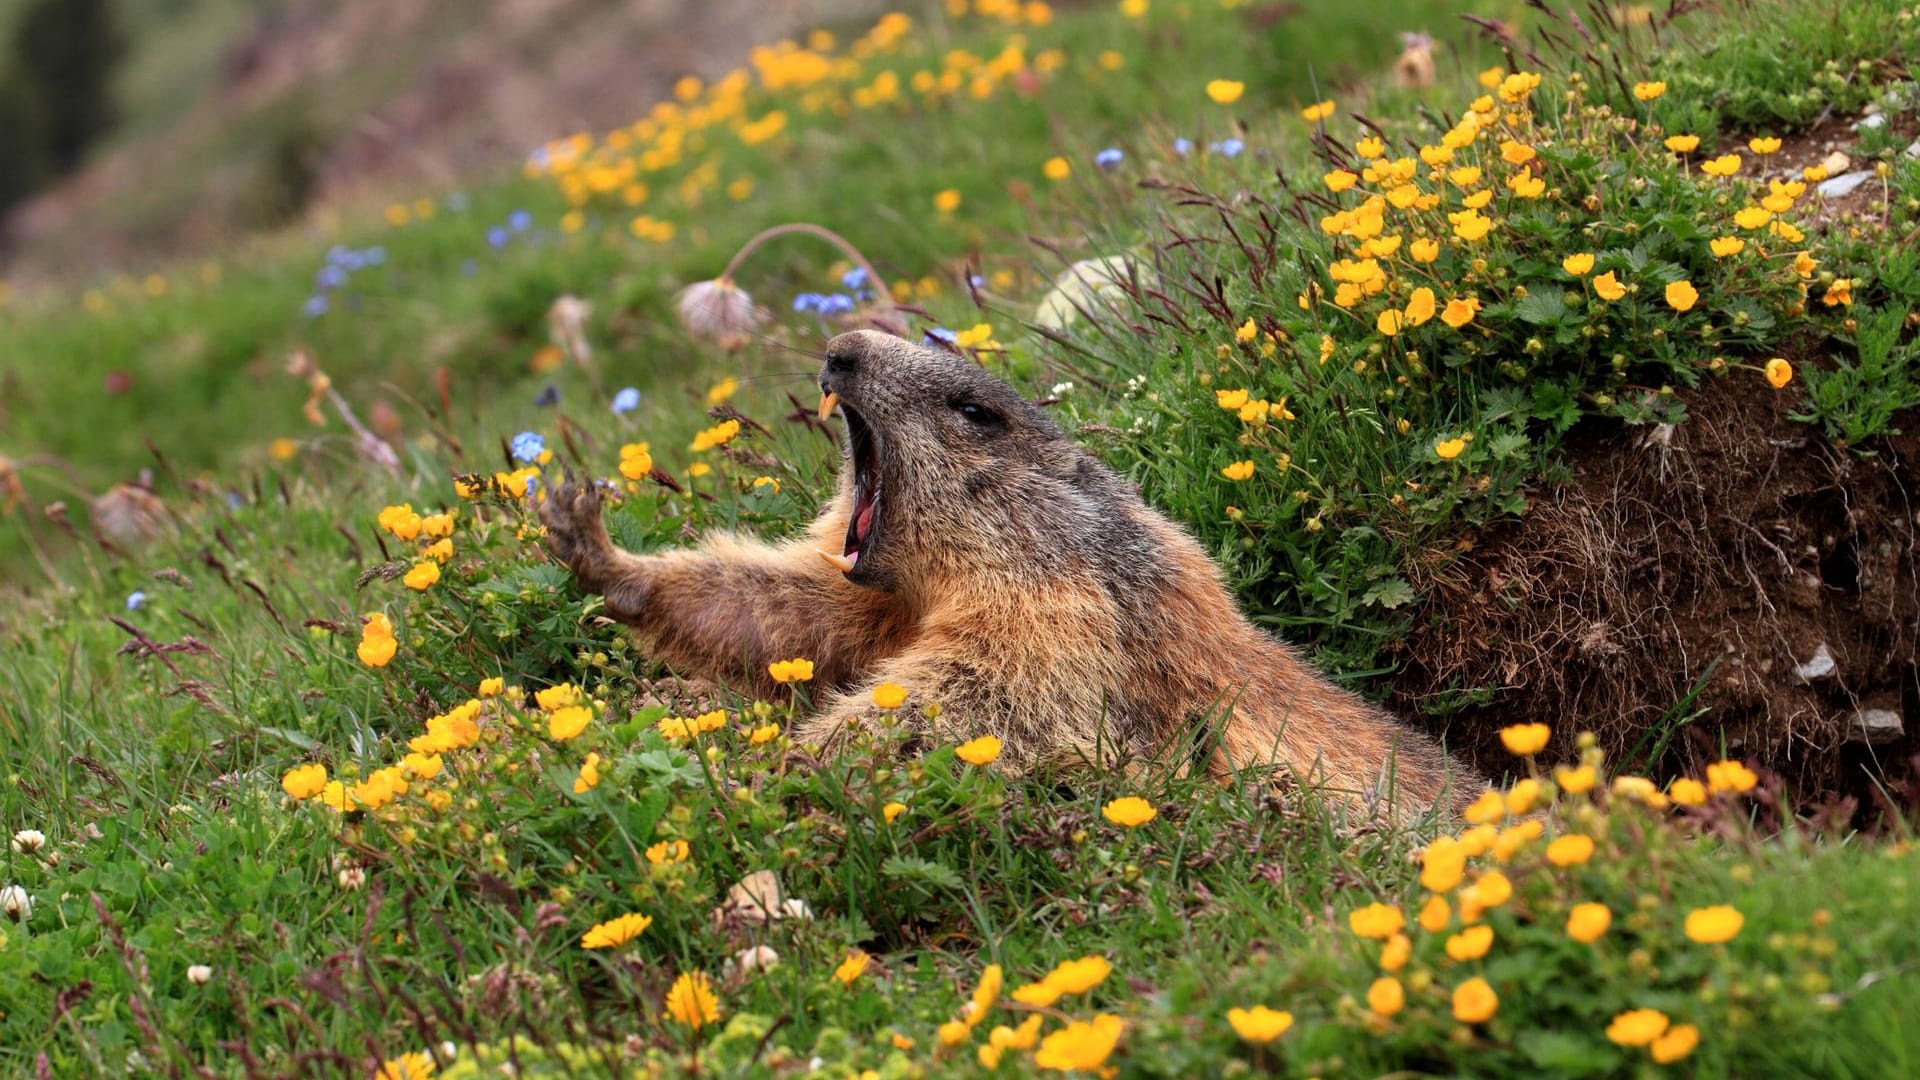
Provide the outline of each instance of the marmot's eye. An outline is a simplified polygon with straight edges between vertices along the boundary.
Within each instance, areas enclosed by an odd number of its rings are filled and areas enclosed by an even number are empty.
[[[974,403],[962,401],[951,403],[950,407],[971,423],[982,427],[995,425],[1000,422],[1000,417],[989,409]]]

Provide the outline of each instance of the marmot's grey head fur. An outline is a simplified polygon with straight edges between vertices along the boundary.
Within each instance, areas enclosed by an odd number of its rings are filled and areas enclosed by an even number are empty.
[[[1157,571],[1156,546],[1134,517],[1141,503],[1131,486],[1077,445],[1044,412],[970,358],[865,329],[840,335],[828,342],[820,382],[823,392],[836,396],[846,427],[841,485],[854,499],[844,554],[855,562],[847,578],[858,584],[896,592],[987,577],[1029,585],[1064,572],[1092,575],[1117,586]]]

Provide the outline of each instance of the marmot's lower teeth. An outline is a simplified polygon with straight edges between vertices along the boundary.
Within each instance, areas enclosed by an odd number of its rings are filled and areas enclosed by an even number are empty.
[[[853,556],[835,554],[823,549],[816,549],[821,558],[829,564],[843,573],[851,573],[855,568],[858,555],[857,551]]]

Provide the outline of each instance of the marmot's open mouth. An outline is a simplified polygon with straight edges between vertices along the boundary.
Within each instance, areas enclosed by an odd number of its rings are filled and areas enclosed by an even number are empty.
[[[881,449],[878,437],[864,420],[853,410],[842,404],[840,408],[847,428],[852,460],[854,496],[853,505],[844,546],[845,565],[844,572],[851,573],[863,552],[870,550],[878,525],[882,486],[879,458]]]

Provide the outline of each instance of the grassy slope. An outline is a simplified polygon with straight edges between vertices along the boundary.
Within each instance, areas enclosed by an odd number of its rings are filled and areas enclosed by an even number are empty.
[[[911,768],[881,747],[819,774],[783,770],[736,738],[723,774],[756,790],[754,802],[715,797],[708,774],[634,725],[602,747],[620,763],[589,799],[565,795],[576,761],[511,735],[460,778],[471,804],[411,822],[415,837],[280,807],[272,779],[300,759],[367,770],[391,760],[422,718],[492,673],[529,685],[584,678],[618,702],[632,688],[622,648],[544,573],[525,564],[509,515],[493,511],[461,529],[460,590],[396,613],[410,652],[391,671],[369,671],[311,618],[348,628],[400,588],[354,581],[375,558],[368,521],[385,500],[446,501],[444,435],[390,479],[360,468],[339,434],[314,437],[293,469],[266,465],[265,438],[297,430],[300,389],[276,371],[282,350],[306,344],[352,399],[432,400],[432,366],[450,365],[465,468],[492,469],[500,432],[554,425],[531,402],[544,380],[523,375],[547,302],[565,290],[593,298],[606,373],[555,377],[596,458],[642,433],[678,475],[697,416],[684,391],[715,376],[705,353],[660,320],[671,284],[706,276],[752,225],[795,217],[842,222],[888,275],[914,277],[973,247],[1031,291],[1049,263],[1022,254],[1017,237],[1038,225],[1071,236],[1074,216],[1026,215],[1005,188],[1055,151],[1076,162],[1070,207],[1086,232],[1114,219],[1118,188],[1086,163],[1109,131],[1141,160],[1166,138],[1132,139],[1129,117],[1168,114],[1173,129],[1218,139],[1225,125],[1189,85],[1216,72],[1250,80],[1247,109],[1310,99],[1311,82],[1292,56],[1210,14],[1134,27],[1108,15],[1063,17],[1034,42],[1064,44],[1074,68],[1037,104],[1004,93],[905,128],[876,117],[796,122],[792,140],[726,164],[757,179],[750,215],[679,211],[679,241],[649,250],[617,230],[555,231],[559,204],[545,183],[487,185],[464,210],[354,240],[387,245],[389,267],[355,285],[360,305],[309,324],[296,317],[318,255],[295,243],[204,286],[183,273],[159,301],[115,293],[109,314],[79,317],[46,299],[4,316],[11,355],[74,357],[72,364],[9,364],[8,450],[48,449],[109,477],[147,461],[141,436],[152,433],[180,474],[228,477],[187,502],[180,536],[133,564],[80,553],[61,564],[69,587],[19,602],[7,611],[4,825],[44,829],[63,856],[58,866],[11,855],[4,875],[36,896],[35,917],[0,946],[0,1043],[18,1068],[44,1050],[62,1071],[116,1071],[129,1048],[242,1069],[220,1040],[237,1040],[277,1071],[298,1051],[328,1051],[342,1069],[445,1039],[603,1041],[570,1018],[585,1015],[664,1051],[680,1038],[651,1017],[675,969],[707,968],[751,939],[708,929],[705,913],[742,871],[772,866],[823,918],[770,936],[785,961],[770,977],[722,984],[727,1012],[791,1018],[772,1044],[877,1065],[891,1030],[914,1036],[920,1061],[985,962],[1002,962],[1016,982],[1069,957],[1101,952],[1118,969],[1092,1000],[1134,1020],[1124,1064],[1142,1075],[1179,1075],[1288,1059],[1303,1072],[1626,1070],[1635,1059],[1600,1039],[1592,1020],[1641,1003],[1719,1020],[1698,1057],[1703,1073],[1881,1075],[1915,1067],[1913,1035],[1891,1021],[1911,981],[1914,861],[1901,850],[1783,838],[1685,846],[1618,807],[1597,826],[1620,843],[1583,875],[1515,874],[1531,907],[1493,917],[1506,948],[1486,964],[1508,1011],[1472,1048],[1450,1042],[1444,1005],[1420,998],[1391,1033],[1369,1037],[1350,1000],[1373,977],[1371,956],[1326,926],[1369,899],[1413,897],[1403,841],[1241,793],[1160,780],[1141,789],[1166,810],[1137,836],[1098,821],[1093,808],[1123,790],[1008,790],[942,752]],[[640,500],[615,521],[636,543],[672,542],[682,521],[785,528],[822,488],[825,444],[783,426],[771,443],[785,491],[699,500]],[[1538,918],[1573,888],[1641,921],[1590,958]],[[1743,935],[1704,970],[1674,929],[1687,907],[1731,899],[1749,916]],[[634,966],[600,962],[573,945],[584,925],[632,907],[656,915]],[[1241,1048],[1218,1015],[1257,1000],[1297,1010],[1301,1028],[1275,1052]],[[116,654],[128,636],[106,622],[135,588],[151,596],[133,622],[157,642],[199,641],[207,650],[138,661]],[[1319,7],[1277,39],[1360,43],[1370,68],[1389,48]],[[796,362],[771,351],[736,402],[770,421]],[[760,262],[752,286],[776,306],[785,286],[822,287],[819,261]],[[662,870],[637,855],[662,823],[694,841],[693,871]],[[1011,368],[1036,386],[1070,375],[1075,354],[1018,347]],[[880,968],[846,992],[827,974],[854,943],[880,954]],[[482,232],[522,205],[542,228],[494,254]],[[650,391],[640,417],[605,419],[607,383]],[[92,908],[95,894],[149,968],[136,979]],[[371,889],[338,888],[336,852],[371,867]],[[955,325],[973,317],[950,284],[925,302]],[[878,803],[897,794],[911,805],[911,830],[877,823]],[[759,1039],[745,1028],[707,1052],[738,1064]],[[133,369],[133,394],[102,398],[103,371]],[[966,212],[942,219],[928,208],[943,188],[961,190]],[[1419,962],[1446,985],[1458,976],[1425,938]],[[1127,57],[1126,76],[1100,72],[1090,57],[1111,46]],[[55,1013],[54,996],[86,979],[93,992]],[[145,1041],[134,1001],[169,1034]],[[217,973],[205,988],[185,980],[199,961]],[[1730,808],[1703,819],[1740,837]],[[560,904],[561,924],[542,925],[541,901]],[[415,435],[439,428],[405,407]],[[967,29],[986,52],[1002,35]]]

